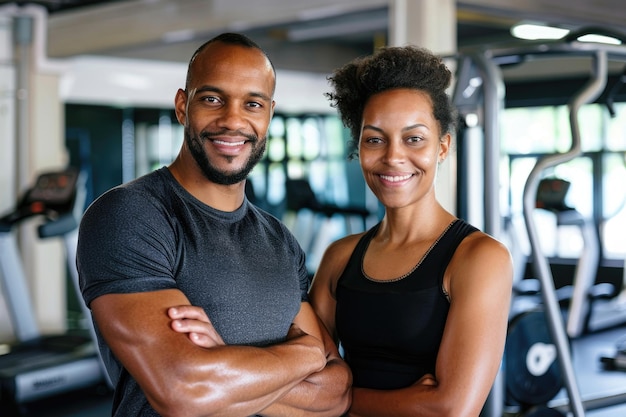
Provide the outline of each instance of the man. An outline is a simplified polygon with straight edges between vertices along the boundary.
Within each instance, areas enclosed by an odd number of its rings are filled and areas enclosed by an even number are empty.
[[[173,164],[105,193],[85,212],[80,229],[77,262],[84,299],[93,312],[103,357],[116,387],[113,408],[114,416],[302,416],[340,416],[349,405],[350,372],[307,301],[308,278],[303,251],[283,224],[250,204],[245,197],[245,178],[262,156],[274,107],[275,71],[268,57],[255,43],[240,34],[222,34],[199,47],[189,64],[185,90],[178,90],[174,101],[177,119],[184,127],[184,142]],[[201,306],[215,329],[209,344],[195,340],[201,336],[193,331],[195,310],[188,305]]]

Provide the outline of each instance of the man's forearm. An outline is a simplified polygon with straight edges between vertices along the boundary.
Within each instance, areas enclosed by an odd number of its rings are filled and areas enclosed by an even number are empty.
[[[346,364],[339,358],[333,358],[327,362],[326,367],[320,372],[314,373],[293,388],[268,408],[262,411],[262,415],[266,417],[335,417],[341,415],[349,408],[351,396],[350,394],[351,374]]]
[[[320,358],[322,353],[306,343],[299,343],[298,340],[306,340],[312,336],[305,336],[301,338],[293,339],[284,343],[261,349],[258,354],[244,355],[235,354],[234,360],[226,360],[217,366],[223,366],[223,374],[225,378],[220,381],[216,381],[220,391],[225,394],[224,402],[228,406],[218,415],[248,415],[256,413],[272,404],[299,385],[310,375],[320,372]],[[225,346],[217,349],[224,351],[233,350],[242,352],[247,351],[247,347]]]
[[[160,365],[159,370],[151,373],[155,378],[138,380],[150,403],[161,415],[182,416],[247,416],[258,413],[283,396],[311,374],[318,372],[325,366],[326,360],[323,352],[311,336],[302,336],[283,343],[265,348],[242,346],[218,346],[193,352],[182,346],[177,355],[173,356]],[[146,361],[138,373],[145,372],[150,365]]]
[[[215,366],[230,377],[206,382],[216,383],[215,389],[224,391],[223,402],[228,405],[235,404],[228,410],[234,415],[249,411],[246,415],[258,413],[263,409],[265,415],[278,416],[313,416],[339,415],[332,410],[343,406],[351,379],[350,373],[347,367],[339,357],[336,347],[325,333],[312,336],[302,331],[297,324],[292,325],[285,342],[265,348],[249,348],[242,346],[225,346],[215,342],[216,332],[203,310],[190,306],[181,306],[170,310],[169,315],[173,320],[172,329],[179,333],[188,333],[193,343],[210,351],[214,360],[214,364],[207,364],[209,368]],[[301,324],[313,331],[319,333],[319,327],[310,324],[317,324],[317,318],[312,314],[308,323],[305,319]],[[199,365],[201,370],[204,359],[200,359]]]

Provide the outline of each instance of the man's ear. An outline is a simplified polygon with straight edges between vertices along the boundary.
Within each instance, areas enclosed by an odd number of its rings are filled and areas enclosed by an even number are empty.
[[[187,105],[188,99],[186,91],[182,89],[178,89],[175,98],[175,111],[176,117],[178,121],[182,126],[186,126],[187,116]]]

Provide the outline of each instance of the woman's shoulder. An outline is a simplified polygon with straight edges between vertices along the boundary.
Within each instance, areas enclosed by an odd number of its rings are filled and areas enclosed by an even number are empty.
[[[460,271],[465,275],[474,273],[481,276],[486,277],[492,275],[502,275],[507,276],[512,275],[512,260],[511,255],[507,247],[501,241],[486,233],[479,230],[469,234],[461,243],[454,254],[451,264],[456,271]]]
[[[336,281],[341,273],[345,268],[358,243],[365,233],[359,233],[346,236],[331,243],[326,249],[320,262],[317,275],[321,276],[332,281]]]
[[[458,249],[468,252],[469,255],[474,256],[486,256],[490,257],[495,256],[502,256],[506,257],[510,256],[508,248],[500,241],[494,237],[480,230],[477,230],[465,237]]]
[[[326,249],[326,253],[331,255],[335,257],[349,257],[352,253],[361,239],[362,239],[366,232],[361,232],[363,233],[352,234],[339,239],[330,244]]]

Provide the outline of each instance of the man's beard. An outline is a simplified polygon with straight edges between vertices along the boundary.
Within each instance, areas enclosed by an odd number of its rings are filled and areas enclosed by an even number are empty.
[[[252,170],[261,159],[264,153],[266,146],[266,138],[259,140],[257,136],[238,133],[238,135],[242,135],[246,137],[246,141],[252,146],[252,152],[245,166],[238,171],[230,172],[219,171],[209,160],[203,146],[204,142],[214,137],[225,134],[222,132],[201,132],[198,136],[192,137],[187,126],[185,129],[185,140],[190,151],[194,159],[200,168],[204,176],[210,181],[222,185],[231,185],[244,181]],[[235,157],[226,157],[230,162]]]

